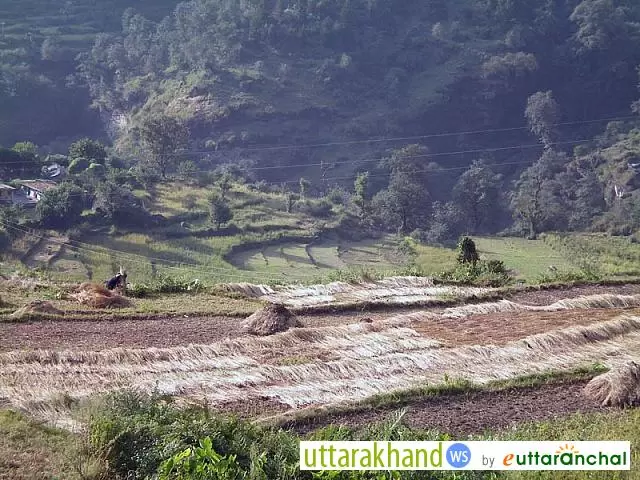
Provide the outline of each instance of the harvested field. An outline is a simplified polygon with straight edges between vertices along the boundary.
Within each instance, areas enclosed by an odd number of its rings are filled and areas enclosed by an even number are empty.
[[[574,286],[566,288],[554,288],[534,290],[516,293],[509,296],[509,300],[521,304],[542,306],[550,304],[566,298],[570,298],[580,296],[584,296],[608,294],[625,295],[636,295],[640,294],[640,284],[627,284],[625,285],[590,285]]]
[[[422,277],[394,277],[370,283],[352,284],[342,282],[336,282],[325,285],[271,287],[263,285],[239,284],[230,284],[225,287],[229,290],[273,303],[278,303],[297,308],[326,306],[337,307],[362,303],[394,306],[413,305],[430,301],[436,301],[452,297],[466,299],[488,294],[496,290],[488,288],[447,286],[435,286],[430,278]]]
[[[182,318],[89,322],[47,321],[0,325],[0,336],[11,340],[0,342],[0,400],[44,418],[65,421],[64,410],[55,400],[68,396],[79,399],[119,389],[130,388],[176,395],[184,401],[204,402],[213,407],[250,416],[263,416],[292,409],[336,404],[365,398],[371,395],[427,384],[440,385],[448,378],[463,378],[478,384],[555,370],[568,370],[598,362],[613,366],[640,356],[640,296],[606,294],[565,300],[538,307],[505,301],[434,310],[399,314],[344,314],[333,316],[299,316],[303,326],[265,337],[246,335],[240,318]],[[367,315],[372,322],[360,321]]]
[[[460,437],[508,428],[524,422],[553,419],[579,412],[584,413],[608,410],[596,401],[585,398],[581,393],[587,381],[573,383],[552,384],[529,388],[517,388],[494,392],[479,392],[431,397],[405,405],[407,412],[402,420],[409,426],[421,429],[435,429],[449,433],[455,437]],[[289,424],[284,427],[303,434],[327,425],[340,425],[356,428],[362,427],[372,422],[378,422],[388,417],[401,407],[395,407],[341,414]]]
[[[241,335],[241,319],[227,317],[191,318],[178,317],[170,319],[151,319],[103,321],[40,321],[20,323],[0,323],[0,353],[15,350],[40,349],[63,350],[71,348],[79,351],[86,350],[102,350],[121,347],[137,348],[185,346],[194,343],[212,343],[228,338],[233,338]]]
[[[469,345],[483,345],[487,344],[504,345],[511,341],[561,328],[589,325],[610,320],[621,314],[622,310],[595,309],[593,310],[576,310],[553,312],[532,312],[498,313],[487,315],[473,315],[460,319],[439,318],[420,321],[412,324],[412,328],[422,335],[441,341],[448,346]],[[629,313],[640,314],[640,309],[633,309]]]
[[[384,321],[326,328],[301,328],[268,337],[245,337],[204,345],[194,345],[185,347],[137,349],[123,348],[94,352],[41,350],[0,354],[0,396],[9,399],[14,406],[47,416],[47,403],[65,393],[73,397],[81,397],[122,388],[135,388],[147,391],[154,390],[196,400],[205,397],[210,405],[223,405],[238,399],[275,401],[294,408],[332,404],[362,398],[378,393],[425,383],[438,384],[445,378],[464,378],[479,383],[554,370],[564,370],[595,362],[614,364],[640,355],[640,317],[622,316],[606,322],[544,333],[498,346],[493,345],[446,348],[411,329],[408,319],[398,317]],[[296,358],[313,352],[315,363],[273,364],[274,352],[286,352]]]

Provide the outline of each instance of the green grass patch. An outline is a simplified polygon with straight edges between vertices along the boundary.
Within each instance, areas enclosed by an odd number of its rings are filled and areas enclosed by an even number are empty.
[[[76,448],[77,438],[69,432],[51,428],[29,419],[18,413],[6,410],[0,410],[0,478],[16,480],[25,480],[61,478],[73,480],[81,478],[79,472],[83,470],[82,458],[78,457],[74,461],[72,454]]]

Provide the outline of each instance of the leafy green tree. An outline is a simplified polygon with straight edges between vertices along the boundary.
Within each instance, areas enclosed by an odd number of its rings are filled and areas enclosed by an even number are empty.
[[[166,116],[153,116],[145,119],[140,129],[140,137],[143,143],[146,147],[151,155],[151,161],[159,170],[163,179],[166,178],[167,170],[175,163],[175,152],[186,145],[189,138],[189,131],[186,125],[182,122],[172,117]]]
[[[68,183],[64,183],[54,189],[48,190],[36,205],[36,216],[40,224],[45,228],[60,229],[65,229],[77,224],[80,220],[84,206],[83,191],[78,187]]]
[[[187,161],[180,162],[178,166],[177,172],[180,179],[187,182],[192,180],[196,177],[197,171],[197,167],[195,163],[191,160],[185,160]]]
[[[410,145],[394,152],[388,162],[391,169],[391,175],[388,188],[378,193],[374,198],[374,202],[378,217],[382,218],[384,224],[390,226],[394,225],[400,232],[407,233],[422,226],[427,220],[430,206],[429,202],[430,198],[426,185],[425,167],[428,155],[425,147],[418,145]]]
[[[69,174],[76,175],[81,173],[85,171],[89,168],[90,164],[89,160],[83,157],[73,159],[69,165],[67,170]]]
[[[26,156],[37,157],[38,155],[38,146],[32,142],[27,141],[23,142],[19,142],[15,144],[12,148],[12,150]]]
[[[365,172],[358,175],[354,183],[354,195],[353,200],[355,204],[359,209],[359,214],[361,219],[365,219],[368,213],[369,207],[369,172]]]
[[[89,162],[94,163],[104,164],[107,157],[106,147],[99,142],[88,138],[83,138],[71,144],[69,148],[69,157],[73,160],[81,158],[87,159]]]
[[[523,223],[528,232],[530,238],[535,238],[543,229],[555,227],[559,229],[566,229],[568,209],[566,199],[566,193],[561,182],[556,178],[561,171],[566,161],[566,156],[548,149],[537,162],[523,172],[516,185],[516,189],[512,198],[511,206],[517,221]]]
[[[464,223],[470,233],[477,233],[481,230],[488,230],[493,226],[500,215],[501,199],[501,176],[496,174],[483,161],[475,161],[468,170],[461,175],[453,190],[453,197],[464,217]]]
[[[144,208],[140,199],[133,194],[131,190],[123,187],[111,182],[104,182],[97,187],[93,205],[93,210],[100,215],[113,224],[119,226],[138,226],[143,225],[149,220],[149,214]]]
[[[212,222],[216,227],[216,229],[220,229],[222,225],[232,220],[233,216],[233,213],[227,202],[219,195],[214,193],[209,198],[210,217]]]
[[[224,172],[220,177],[217,182],[217,184],[220,190],[222,200],[226,200],[226,197],[231,188],[232,184],[233,178],[229,172]]]
[[[550,90],[545,92],[538,92],[532,95],[528,99],[525,114],[529,127],[532,133],[539,137],[545,148],[550,148],[554,139],[554,125],[559,121],[560,115],[559,107]]]
[[[461,238],[458,244],[458,251],[457,262],[460,264],[471,264],[475,267],[476,263],[480,260],[477,250],[475,242],[469,237],[465,237]]]
[[[446,244],[457,239],[464,230],[464,215],[457,204],[453,202],[434,202],[428,230],[424,234],[422,241],[437,244]]]

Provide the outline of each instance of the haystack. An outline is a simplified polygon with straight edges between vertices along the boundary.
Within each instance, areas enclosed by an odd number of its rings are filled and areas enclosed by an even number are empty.
[[[64,312],[55,307],[51,302],[37,300],[30,303],[22,307],[10,315],[11,318],[21,318],[30,316],[32,314],[64,315]]]
[[[271,304],[254,313],[244,321],[243,326],[244,331],[254,335],[265,336],[286,331],[291,328],[301,326],[296,318],[284,305],[278,304]]]
[[[584,393],[587,397],[600,403],[604,406],[619,406],[636,405],[640,404],[640,364],[630,361],[592,379],[584,389]]]
[[[114,292],[107,289],[103,285],[88,283],[83,283],[70,297],[82,304],[95,308],[101,309],[126,307],[130,305],[129,300],[122,296]]]

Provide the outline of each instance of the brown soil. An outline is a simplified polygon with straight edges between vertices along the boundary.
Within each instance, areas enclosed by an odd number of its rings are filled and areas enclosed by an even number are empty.
[[[206,344],[241,335],[241,319],[223,317],[195,318],[182,318],[167,319],[126,320],[110,321],[41,321],[21,323],[0,323],[0,351],[6,351],[22,349],[54,349],[99,350],[117,347],[137,348],[181,346],[191,344]]]
[[[640,294],[640,285],[636,284],[627,284],[625,285],[617,285],[605,286],[589,285],[555,289],[537,290],[526,292],[517,293],[507,297],[510,301],[530,305],[548,305],[562,299],[588,295],[607,294],[630,295]]]
[[[532,335],[548,332],[552,330],[574,326],[581,326],[609,320],[623,313],[629,313],[640,314],[640,309],[596,309],[584,310],[576,309],[553,312],[518,312],[496,313],[481,315],[474,315],[460,319],[441,319],[424,321],[415,323],[410,327],[426,337],[442,341],[449,346],[491,344],[500,345]]]
[[[409,427],[420,429],[434,429],[460,437],[508,428],[521,423],[546,420],[565,416],[579,412],[585,413],[610,410],[587,398],[581,393],[587,381],[568,384],[552,384],[531,388],[520,388],[494,392],[475,392],[467,394],[450,395],[427,398],[409,404],[404,420]],[[328,425],[340,425],[356,428],[375,422],[383,421],[402,406],[387,408],[342,414],[290,424],[285,427],[303,434]]]

